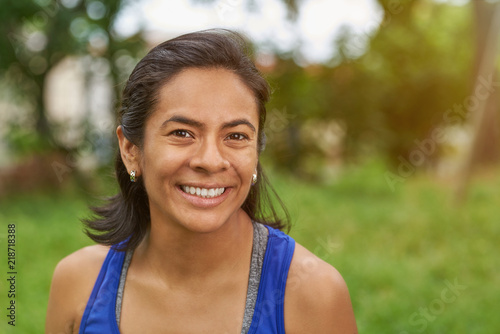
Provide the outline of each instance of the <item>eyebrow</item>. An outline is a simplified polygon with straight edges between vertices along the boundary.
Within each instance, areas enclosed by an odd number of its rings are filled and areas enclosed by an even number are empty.
[[[198,128],[203,128],[206,126],[200,122],[187,117],[175,115],[162,123],[161,128],[165,127],[169,122],[174,122],[184,124]],[[221,128],[223,129],[232,128],[241,125],[247,125],[255,134],[256,130],[252,123],[245,119],[237,119],[232,121],[224,123]]]
[[[180,116],[175,115],[173,116],[162,123],[161,128],[165,127],[169,122],[173,122],[180,123],[192,126],[199,128],[203,128],[204,126],[204,124],[195,120],[186,117]]]
[[[237,119],[230,122],[224,123],[224,126],[223,124],[222,129],[225,129],[235,127],[239,125],[245,125],[249,127],[255,134],[256,130],[252,123],[245,119]]]

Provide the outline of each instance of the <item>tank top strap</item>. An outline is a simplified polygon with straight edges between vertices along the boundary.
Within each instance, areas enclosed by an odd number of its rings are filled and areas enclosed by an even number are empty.
[[[120,243],[111,247],[102,266],[89,299],[82,318],[79,330],[79,334],[95,334],[100,333],[119,334],[118,326],[115,320],[115,313],[117,292],[124,260],[126,252],[117,250],[124,244]]]
[[[249,334],[258,333],[270,333],[285,334],[284,321],[284,305],[285,289],[289,270],[295,247],[295,241],[291,237],[280,231],[267,226],[269,233],[267,247],[262,270],[257,299],[251,326],[248,332]]]

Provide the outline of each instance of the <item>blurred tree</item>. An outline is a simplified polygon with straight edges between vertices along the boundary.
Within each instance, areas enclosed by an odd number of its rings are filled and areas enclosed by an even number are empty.
[[[498,81],[498,70],[495,66],[500,51],[498,50],[500,34],[500,4],[482,0],[473,2],[474,8],[475,23],[474,30],[475,34],[476,48],[474,64],[474,75],[471,81],[481,86],[480,77],[486,78],[491,77],[495,83]],[[500,126],[498,114],[500,106],[500,90],[494,89],[493,93],[485,100],[484,114],[481,118],[481,123],[477,127],[475,144],[473,149],[474,153],[470,158],[478,164],[490,164],[497,163],[500,159]],[[472,92],[473,95],[478,93]]]
[[[432,147],[427,146],[424,159],[419,164],[429,163],[438,157],[439,143],[431,136],[436,129],[463,122],[466,112],[455,114],[457,105],[463,109],[473,71],[474,37],[472,26],[472,4],[457,6],[426,0],[377,0],[384,13],[380,26],[372,34],[361,36],[345,27],[334,42],[337,51],[328,64],[307,65],[296,49],[284,54],[276,51],[278,58],[274,67],[267,75],[278,94],[274,94],[268,110],[283,119],[284,128],[272,129],[274,144],[268,148],[269,155],[283,166],[299,171],[303,165],[323,154],[319,137],[304,135],[304,124],[319,120],[324,123],[335,122],[346,131],[343,140],[345,157],[354,158],[372,152],[381,153],[396,166],[422,148],[422,143],[432,142]],[[112,30],[117,14],[128,3],[123,0],[102,1],[98,0],[32,0],[5,5],[0,17],[4,21],[1,32],[7,39],[0,39],[0,72],[6,74],[16,84],[15,88],[26,96],[32,98],[37,117],[37,132],[47,141],[53,140],[43,104],[43,85],[46,73],[67,55],[89,53],[92,57],[105,59],[110,66],[115,88],[115,96],[119,96],[122,69],[118,60],[124,54],[135,56],[144,49],[139,33],[129,38],[122,38]],[[289,9],[291,21],[297,17],[301,2],[297,0],[283,0]],[[195,2],[212,2],[215,0],[191,0]],[[250,8],[255,1],[247,0],[246,3]]]
[[[470,87],[471,63],[473,52],[473,37],[471,33],[471,16],[470,6],[459,7],[435,3],[429,0],[400,1],[400,7],[390,7],[396,1],[380,1],[385,13],[385,18],[380,28],[370,41],[368,51],[352,65],[357,73],[361,71],[367,80],[366,84],[359,87],[358,91],[370,101],[361,107],[367,120],[377,120],[367,126],[378,140],[379,146],[392,163],[399,164],[403,159],[412,160],[411,164],[418,167],[426,161],[431,162],[436,159],[439,143],[432,135],[435,128],[452,125],[445,116],[454,105],[462,104]],[[423,152],[424,161],[418,161],[410,155],[417,151]],[[427,149],[422,148],[423,143],[428,143]],[[379,114],[374,117],[367,117],[371,114]]]
[[[428,0],[414,0],[408,1],[380,0],[379,4],[384,11],[384,17],[378,29],[370,36],[358,36],[346,26],[340,33],[335,42],[337,52],[329,64],[303,67],[294,62],[289,54],[281,54],[275,71],[270,74],[271,81],[278,91],[270,104],[271,108],[281,109],[285,108],[291,119],[289,133],[282,137],[282,142],[289,142],[289,146],[270,147],[271,155],[282,158],[281,166],[296,166],[308,159],[316,143],[305,142],[290,135],[298,132],[293,128],[309,119],[335,120],[345,126],[344,153],[346,158],[354,158],[368,154],[381,153],[395,166],[410,159],[414,169],[437,160],[440,141],[433,137],[434,131],[464,121],[465,117],[460,114],[451,121],[449,115],[456,105],[462,106],[470,88],[474,50],[471,6],[452,6]]]
[[[460,206],[466,198],[467,190],[474,168],[481,165],[490,165],[499,161],[500,149],[499,119],[498,115],[500,104],[500,93],[498,89],[498,73],[497,62],[499,54],[500,36],[500,3],[491,3],[483,1],[474,1],[476,24],[476,49],[474,75],[474,85],[471,91],[471,101],[474,101],[473,107],[469,112],[470,116],[468,122],[472,130],[472,139],[467,146],[466,156],[462,164],[458,181],[456,187],[456,198],[457,202]]]
[[[0,27],[0,74],[12,84],[10,88],[19,96],[28,100],[33,109],[36,124],[35,128],[39,140],[49,147],[60,148],[60,143],[53,137],[53,130],[47,119],[47,115],[44,103],[44,85],[47,73],[65,57],[71,55],[79,56],[89,54],[93,57],[105,59],[109,65],[115,91],[115,97],[119,97],[121,74],[121,70],[116,58],[122,52],[133,55],[143,50],[144,44],[139,34],[126,38],[121,37],[113,28],[119,11],[126,5],[126,1],[120,0],[101,1],[97,0],[66,0],[62,1],[46,0],[7,1],[1,0],[0,19],[3,23]]]

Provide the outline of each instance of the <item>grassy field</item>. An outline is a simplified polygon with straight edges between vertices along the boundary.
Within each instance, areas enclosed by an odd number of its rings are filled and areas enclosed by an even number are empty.
[[[500,309],[500,261],[498,246],[500,239],[500,177],[482,177],[471,188],[468,202],[458,207],[452,205],[450,188],[427,178],[415,176],[409,179],[393,193],[384,180],[384,168],[375,164],[350,169],[342,174],[337,181],[327,185],[316,185],[273,173],[271,179],[290,210],[293,221],[292,236],[299,242],[333,265],[341,272],[349,287],[360,333],[496,333],[500,327],[500,318],[496,315]],[[91,197],[73,189],[63,193],[43,192],[14,196],[0,200],[0,242],[2,246],[1,308],[0,333],[42,333],[52,272],[59,259],[91,242],[84,236],[78,218],[88,215],[87,203]],[[17,316],[15,328],[7,324],[7,261],[6,256],[7,224],[16,224],[16,308]]]

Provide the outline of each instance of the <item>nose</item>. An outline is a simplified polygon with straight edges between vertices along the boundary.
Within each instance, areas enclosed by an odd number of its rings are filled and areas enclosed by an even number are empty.
[[[218,142],[214,139],[205,139],[199,146],[196,151],[194,155],[190,161],[190,167],[195,170],[199,171],[203,171],[209,173],[214,173],[222,171],[228,169],[230,165],[229,161],[225,158],[220,146],[223,144]]]

